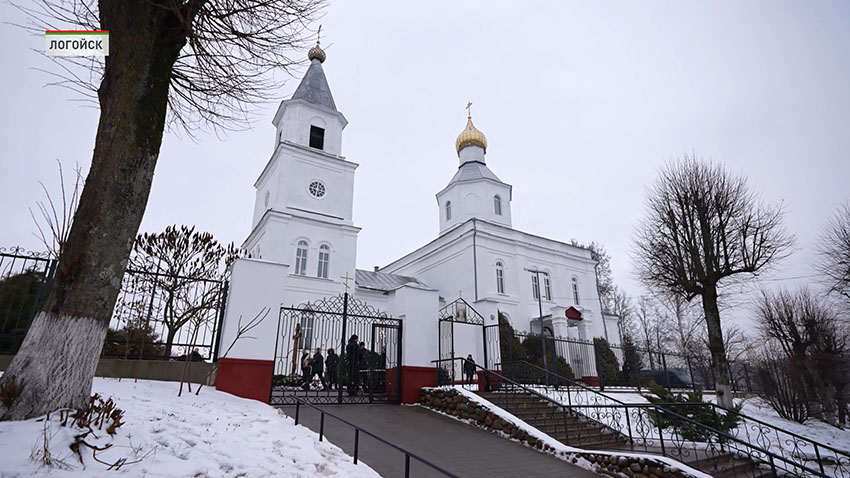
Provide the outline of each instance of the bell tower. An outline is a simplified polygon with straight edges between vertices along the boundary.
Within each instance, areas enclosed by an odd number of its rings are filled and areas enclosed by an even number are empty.
[[[457,137],[455,145],[459,160],[458,170],[445,188],[436,194],[439,211],[440,234],[472,218],[480,219],[511,227],[511,215],[510,204],[512,193],[512,186],[503,182],[487,167],[485,159],[488,145],[485,135],[473,125],[470,108],[473,103],[467,103],[468,114],[466,127]]]
[[[242,246],[257,258],[290,265],[290,274],[332,280],[348,273],[353,277],[358,229],[353,223],[353,200],[354,174],[358,165],[342,157],[342,134],[348,121],[337,108],[323,68],[327,55],[318,42],[308,53],[309,66],[291,98],[281,102],[272,122],[275,127],[275,148],[270,159],[254,185],[256,191],[251,232]]]

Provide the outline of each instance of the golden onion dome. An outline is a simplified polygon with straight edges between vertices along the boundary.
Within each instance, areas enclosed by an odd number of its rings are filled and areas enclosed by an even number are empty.
[[[326,54],[322,48],[321,50],[318,41],[316,45],[308,51],[308,59],[311,61],[317,58],[322,64],[326,59]]]
[[[469,115],[466,127],[458,136],[456,142],[456,150],[458,153],[467,146],[478,146],[482,148],[486,151],[487,145],[487,141],[485,135],[475,127],[471,119],[471,115]]]

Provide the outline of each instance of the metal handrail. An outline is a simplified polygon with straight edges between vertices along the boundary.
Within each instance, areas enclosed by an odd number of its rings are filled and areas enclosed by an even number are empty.
[[[476,368],[481,370],[488,374],[494,375],[500,382],[505,382],[517,387],[530,394],[537,397],[542,400],[564,408],[569,408],[571,412],[574,406],[570,403],[567,405],[562,404],[551,398],[538,392],[504,376],[487,369],[477,364],[472,363]],[[585,417],[600,426],[611,430],[616,433],[623,434],[606,424],[589,416],[582,414]],[[446,359],[432,360],[431,363],[451,362],[458,360],[466,362],[465,358],[459,357]]]
[[[485,369],[477,364],[474,364],[476,368],[482,369],[487,374],[495,375],[498,379],[517,386],[527,392],[557,406],[571,409],[579,407],[608,408],[613,409],[624,408],[628,420],[628,408],[637,408],[654,409],[657,418],[659,413],[664,413],[684,422],[715,435],[719,438],[722,446],[723,440],[738,443],[751,450],[747,455],[750,459],[757,463],[764,463],[771,466],[776,476],[776,467],[775,460],[788,464],[795,470],[798,469],[825,478],[830,478],[824,472],[813,469],[803,464],[792,461],[775,453],[679,414],[653,403],[626,404],[603,394],[599,394],[606,398],[619,403],[618,405],[602,405],[574,406],[570,404],[566,405],[558,402],[527,387],[490,370]],[[622,432],[592,418],[583,413],[579,412],[584,416],[620,434],[625,436]],[[664,444],[664,439],[659,422],[659,437],[663,455],[667,456]],[[431,361],[435,363],[466,359],[460,358],[454,359],[444,359]],[[629,433],[628,438],[633,443],[631,427],[627,425]],[[761,454],[771,459],[766,461],[755,453]],[[556,374],[549,372],[551,374],[568,381],[567,377],[561,377]],[[784,471],[792,471],[785,468]]]
[[[420,456],[396,445],[334,414],[322,409],[295,395],[290,395],[296,402],[296,408],[294,420],[298,426],[301,404],[310,407],[320,412],[320,422],[319,441],[323,441],[324,435],[324,416],[327,415],[355,429],[353,461],[354,465],[358,463],[359,449],[359,436],[361,432],[386,445],[404,454],[405,456],[405,478],[410,478],[410,461],[411,457],[423,464],[437,471],[450,478],[461,478],[458,476],[448,471]]]
[[[622,405],[626,405],[627,404],[602,392],[586,386],[580,382],[567,378],[548,370],[542,368],[523,360],[518,361],[504,362],[497,364],[497,367],[501,365],[520,364],[527,366],[545,373],[552,376],[560,381],[566,382],[575,387],[581,388],[589,392],[600,396]]]
[[[772,430],[812,444],[815,449],[819,448],[823,448],[844,456],[850,458],[850,453],[821,443],[812,439],[777,427],[771,424],[742,413],[710,402],[692,403],[655,403],[655,405],[661,408],[668,406],[694,405],[709,406],[727,413],[732,413],[748,421],[755,422]],[[581,383],[562,376],[554,372],[542,368],[523,360],[519,361],[505,362],[496,365],[509,365],[515,363],[520,363],[533,369],[535,369],[553,376],[559,380],[565,381],[574,386],[580,387],[590,392],[598,394],[622,405],[627,404],[603,392],[588,387]],[[630,402],[629,406],[638,406],[642,404],[631,404]]]

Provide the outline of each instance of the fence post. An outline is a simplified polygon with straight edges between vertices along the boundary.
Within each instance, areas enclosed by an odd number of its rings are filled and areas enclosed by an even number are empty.
[[[347,290],[344,294],[343,305],[342,325],[341,332],[341,352],[340,356],[349,358],[349,366],[345,367],[343,358],[340,361],[340,367],[346,368],[347,368],[350,376],[352,370],[351,361],[351,357],[347,357],[346,346],[347,313],[348,311],[348,293]],[[338,386],[338,396],[337,400],[340,405],[343,401],[343,386]],[[351,391],[352,387],[352,381],[357,379],[355,377],[347,377],[347,386]],[[338,373],[340,381],[342,378],[342,374]],[[339,370],[342,372],[346,370]]]
[[[320,422],[319,441],[323,441],[324,431],[324,427],[325,415],[323,411],[320,415]]]
[[[657,406],[654,407],[655,412],[657,425],[658,429],[661,448],[662,456],[666,456],[663,433],[663,429],[660,418],[660,414]]]
[[[693,391],[696,393],[697,391],[697,386],[695,381],[694,378],[691,361],[690,355],[686,356],[688,368],[692,386]]]
[[[487,338],[487,326],[483,324],[482,325],[483,350],[484,356],[484,363],[485,369],[489,369],[488,353]]]
[[[358,462],[359,448],[359,429],[355,427],[354,453],[353,454],[354,462],[355,466]]]
[[[213,341],[213,352],[212,361],[217,363],[221,338],[221,331],[223,327],[223,322],[225,315],[229,283],[227,280],[220,283],[221,288],[222,286],[219,307],[218,322],[215,331],[215,337]]]
[[[605,391],[604,385],[605,387],[603,376],[601,372],[600,361],[600,357],[599,352],[597,347],[597,343],[594,339],[594,342],[592,343],[594,354],[596,373],[599,381],[600,391]]]

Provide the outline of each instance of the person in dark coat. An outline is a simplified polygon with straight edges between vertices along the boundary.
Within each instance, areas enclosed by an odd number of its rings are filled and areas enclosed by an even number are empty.
[[[328,388],[327,384],[324,377],[324,358],[321,353],[321,349],[317,348],[313,356],[312,360],[312,364],[311,381],[314,375],[318,375],[322,386],[322,390],[327,390]]]
[[[348,393],[352,396],[356,395],[359,384],[359,375],[360,361],[359,346],[357,341],[358,337],[356,334],[351,336],[346,346],[346,356],[348,368]]]
[[[312,361],[309,354],[309,351],[305,350],[304,349],[301,359],[302,382],[301,387],[305,390],[309,390],[310,383],[312,378]]]
[[[326,367],[327,365],[327,382],[329,388],[334,388],[335,385],[338,390],[339,387],[338,378],[338,373],[339,357],[335,353],[335,351],[332,347],[327,350]]]
[[[475,368],[476,368],[474,360],[470,353],[464,361],[463,369],[466,383],[473,383],[473,378],[475,374]]]

